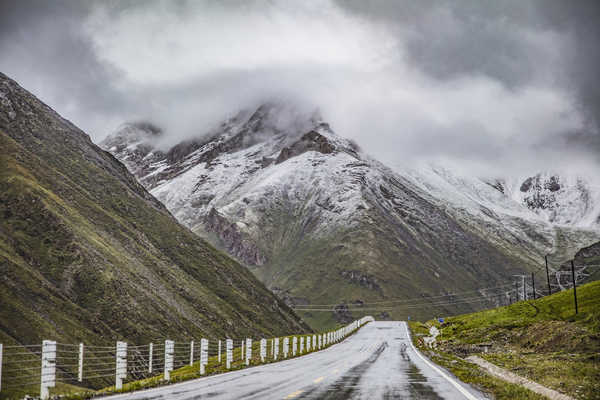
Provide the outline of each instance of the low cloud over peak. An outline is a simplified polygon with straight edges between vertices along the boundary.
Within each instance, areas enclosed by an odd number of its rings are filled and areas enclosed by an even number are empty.
[[[52,8],[36,1],[2,6],[0,49],[0,68],[83,128],[98,142],[125,121],[151,120],[163,129],[166,140],[175,142],[201,134],[242,109],[251,109],[272,98],[298,104],[300,108],[320,110],[324,120],[340,135],[356,140],[366,151],[390,164],[441,161],[491,173],[512,169],[545,169],[549,167],[597,168],[600,112],[600,103],[594,70],[598,71],[598,29],[589,22],[600,15],[594,1],[569,4],[561,1],[497,2],[460,1],[337,2],[325,1],[311,2],[191,2],[61,2]]]

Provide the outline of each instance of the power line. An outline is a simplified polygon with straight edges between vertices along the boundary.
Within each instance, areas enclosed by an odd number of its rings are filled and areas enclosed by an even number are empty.
[[[408,303],[416,301],[420,301],[420,302],[434,299],[440,299],[448,297],[455,297],[472,293],[478,293],[482,291],[491,290],[496,290],[506,288],[513,285],[512,284],[507,284],[493,287],[481,288],[463,292],[458,292],[450,294],[436,296],[426,297],[419,297],[404,299],[395,299],[382,301],[372,302],[365,302],[360,305],[378,305],[392,303],[392,304],[403,303]],[[329,304],[310,304],[300,305],[292,307],[294,309],[301,309],[304,307],[333,307],[341,305],[341,303],[333,303]]]
[[[492,301],[501,297],[507,297],[509,293],[515,292],[512,290],[507,292],[486,297],[475,297],[452,301],[440,301],[432,303],[426,303],[402,305],[398,306],[404,308],[413,308],[427,306],[431,307],[434,306],[445,306],[450,305]],[[331,308],[307,308],[297,309],[297,311],[324,311],[328,312],[337,311],[370,311],[391,310],[395,309],[391,306],[381,306],[379,307],[370,307],[365,308],[361,307],[356,307],[339,309]]]

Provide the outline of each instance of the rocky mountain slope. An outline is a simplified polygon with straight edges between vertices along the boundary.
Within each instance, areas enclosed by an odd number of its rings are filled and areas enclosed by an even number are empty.
[[[337,135],[317,114],[295,115],[284,105],[265,104],[253,112],[241,112],[208,134],[164,149],[161,131],[146,124],[127,124],[100,144],[127,165],[138,178],[181,222],[239,259],[281,297],[294,304],[337,304],[335,316],[339,321],[348,318],[346,307],[386,299],[412,298],[507,284],[512,274],[539,267],[544,254],[551,253],[557,262],[572,256],[576,250],[598,238],[597,218],[584,227],[589,215],[578,217],[577,223],[560,225],[538,210],[550,202],[530,205],[514,199],[506,182],[460,177],[438,166],[417,170],[394,171],[363,153],[356,144]],[[430,315],[434,308],[422,304],[412,307],[397,304],[382,311],[382,316]],[[317,325],[327,323],[332,314],[304,312],[304,316]],[[597,211],[598,197],[590,193],[586,214]],[[479,305],[445,306],[446,311],[465,311]]]
[[[146,191],[118,160],[92,143],[87,135],[4,75],[0,76],[0,343],[41,343],[41,339],[56,339],[64,343],[113,343],[117,339],[125,338],[132,343],[145,343],[155,339],[201,337],[285,334],[309,329],[288,306],[277,298],[245,268],[178,223],[162,204]]]

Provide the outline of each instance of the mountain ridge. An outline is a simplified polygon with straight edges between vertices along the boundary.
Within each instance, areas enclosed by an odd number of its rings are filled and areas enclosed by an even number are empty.
[[[598,239],[598,230],[551,224],[527,208],[513,201],[488,182],[457,176],[442,168],[396,172],[363,153],[356,144],[335,134],[323,120],[314,119],[289,133],[269,126],[280,110],[263,106],[246,118],[225,122],[220,130],[202,138],[205,144],[189,151],[186,157],[173,164],[149,150],[142,158],[146,174],[137,174],[138,178],[182,223],[240,259],[268,286],[286,298],[301,302],[362,301],[398,297],[394,292],[401,290],[403,295],[438,294],[446,291],[472,289],[483,279],[498,284],[512,274],[536,268],[544,254],[554,251],[556,260],[569,258],[577,249]],[[118,151],[109,145],[110,136],[102,145],[126,163],[138,151],[135,146],[126,151]],[[322,321],[322,317],[311,315],[306,318]],[[260,140],[244,140],[249,136]]]
[[[176,338],[216,335],[281,334],[310,329],[298,317],[240,265],[179,224],[163,204],[145,190],[115,157],[96,146],[87,135],[0,72],[0,213],[3,217],[0,226],[0,266],[3,278],[0,282],[0,336],[5,343],[38,343],[43,339],[52,338],[69,342],[104,343],[124,338],[135,343],[167,337]]]

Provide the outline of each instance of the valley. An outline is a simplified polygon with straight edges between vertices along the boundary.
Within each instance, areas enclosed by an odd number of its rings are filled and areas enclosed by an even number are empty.
[[[291,105],[266,103],[254,110],[239,112],[213,130],[169,147],[160,142],[164,132],[148,124],[126,124],[100,144],[115,155],[181,223],[243,263],[265,284],[299,312],[312,326],[325,327],[360,316],[360,304],[423,297],[421,304],[402,307],[401,302],[380,310],[380,318],[433,317],[426,297],[490,287],[496,289],[480,293],[484,298],[479,304],[452,304],[440,311],[454,313],[503,304],[512,288],[512,275],[531,272],[541,267],[547,254],[554,268],[571,258],[577,250],[600,239],[598,190],[583,179],[541,174],[524,180],[467,178],[440,166],[394,171],[363,152],[357,144],[336,134],[318,113],[296,113]],[[329,304],[336,312],[299,311],[311,304]]]

